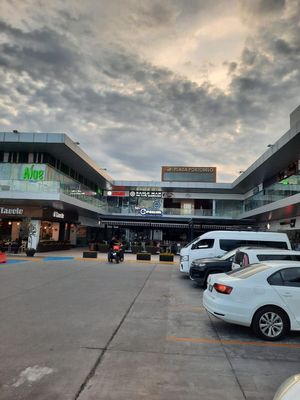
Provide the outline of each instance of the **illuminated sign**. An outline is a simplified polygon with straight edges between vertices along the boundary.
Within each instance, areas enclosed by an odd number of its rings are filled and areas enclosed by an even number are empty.
[[[0,214],[11,215],[23,215],[24,211],[23,209],[19,208],[12,208],[0,207]]]
[[[161,198],[162,196],[162,192],[160,191],[130,191],[129,194],[130,197],[136,197],[153,198]]]
[[[22,166],[22,178],[23,180],[34,181],[40,181],[44,180],[45,176],[46,167],[45,165],[35,164],[26,164]]]
[[[146,216],[144,215],[156,216],[160,216],[162,215],[162,211],[160,210],[154,210],[145,208],[141,208],[139,212],[140,212],[141,215]]]
[[[199,173],[215,173],[216,171],[216,167],[193,167],[177,166],[171,167],[165,166],[161,168],[163,168],[164,172],[174,172]]]
[[[163,166],[161,172],[161,177],[162,181],[179,182],[216,182],[216,167],[203,167],[181,166]]]
[[[125,197],[126,194],[125,191],[112,191],[111,195],[113,196],[120,197]]]
[[[64,217],[64,213],[56,211],[53,211],[53,217],[61,219],[64,219],[65,215]]]

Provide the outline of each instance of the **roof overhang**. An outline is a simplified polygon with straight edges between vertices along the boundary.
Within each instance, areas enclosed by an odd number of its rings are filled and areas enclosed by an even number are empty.
[[[112,179],[105,170],[99,168],[93,160],[89,158],[87,154],[81,150],[77,143],[72,141],[66,134],[60,133],[24,133],[0,132],[0,141],[1,151],[8,152],[12,151],[17,152],[46,152],[63,162],[73,169],[94,182],[105,188],[110,186]]]

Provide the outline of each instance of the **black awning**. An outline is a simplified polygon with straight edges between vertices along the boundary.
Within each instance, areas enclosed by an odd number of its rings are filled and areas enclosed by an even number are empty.
[[[169,221],[163,222],[142,221],[132,221],[112,220],[108,220],[102,221],[101,219],[101,226],[107,225],[118,226],[125,226],[123,227],[130,226],[139,226],[155,228],[188,228],[188,224],[186,223],[181,223],[183,224],[172,222],[167,222]]]

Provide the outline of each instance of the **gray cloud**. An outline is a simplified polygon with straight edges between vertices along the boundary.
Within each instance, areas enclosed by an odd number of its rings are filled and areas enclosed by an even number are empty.
[[[43,76],[47,79],[51,76],[62,80],[69,79],[74,73],[79,74],[79,69],[78,65],[81,61],[80,54],[74,47],[67,37],[47,28],[40,30],[33,30],[29,32],[14,28],[0,20],[0,32],[8,41],[0,44],[0,65],[8,70],[14,70],[17,72],[26,72],[31,75],[33,79],[37,79]]]
[[[80,3],[70,2],[74,7],[64,8],[52,1],[47,13],[42,14],[42,8],[34,10],[32,1],[27,2],[27,11],[23,10],[19,20],[0,21],[1,42],[0,47],[0,88],[2,96],[0,107],[1,130],[9,129],[47,131],[64,131],[81,144],[85,151],[116,178],[159,179],[159,166],[164,165],[217,165],[219,180],[232,180],[239,169],[243,170],[262,153],[267,144],[279,138],[288,127],[288,114],[298,105],[300,38],[298,22],[299,10],[294,1],[253,1],[243,2],[244,9],[250,9],[252,17],[272,18],[274,23],[267,26],[259,23],[250,30],[239,58],[232,60],[224,53],[224,64],[228,69],[230,83],[226,91],[215,86],[208,80],[198,83],[181,74],[147,59],[139,42],[134,42],[133,25],[138,37],[149,35],[149,30],[157,30],[165,37],[173,34],[174,25],[178,27],[177,36],[186,35],[184,27],[195,24],[195,32],[200,22],[214,15],[220,18],[224,2],[190,1],[142,2],[129,1],[106,5],[90,1],[85,9],[80,8]],[[116,19],[117,4],[122,11],[122,18]],[[107,17],[111,14],[112,28],[108,27]],[[114,35],[119,22],[121,31]],[[157,44],[148,42],[154,49]],[[225,3],[233,7],[234,2]]]

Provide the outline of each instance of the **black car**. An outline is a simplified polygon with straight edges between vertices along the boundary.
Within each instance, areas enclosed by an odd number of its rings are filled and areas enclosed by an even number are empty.
[[[207,258],[196,259],[192,261],[189,273],[190,279],[194,281],[199,285],[205,288],[206,287],[207,279],[209,274],[223,273],[232,270],[232,262],[237,249],[235,249],[230,251],[219,257]]]

